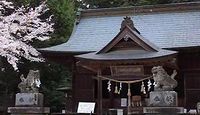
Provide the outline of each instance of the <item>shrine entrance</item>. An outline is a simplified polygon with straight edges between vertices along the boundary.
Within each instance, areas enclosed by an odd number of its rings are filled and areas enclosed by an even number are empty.
[[[153,83],[151,69],[155,66],[162,66],[171,73],[173,69],[177,69],[176,62],[176,52],[168,50],[161,49],[157,47],[152,43],[147,40],[141,36],[139,31],[135,28],[132,20],[127,16],[122,23],[120,31],[112,41],[111,41],[98,52],[89,53],[76,56],[77,60],[77,66],[81,66],[96,73],[96,77],[93,78],[97,81],[94,87],[96,93],[97,101],[97,114],[102,115],[104,110],[104,109],[117,108],[123,108],[129,114],[131,114],[133,109],[138,109],[138,112],[140,112],[141,108],[147,104],[145,99],[148,97],[148,92],[153,90]]]
[[[152,78],[151,68],[158,65],[161,65],[171,72],[172,72],[172,70],[177,68],[172,63],[175,58],[174,56],[170,57],[165,57],[166,60],[155,62],[155,61],[150,63],[150,61],[139,65],[126,64],[121,61],[120,62],[116,61],[116,63],[112,62],[106,62],[100,61],[99,63],[95,61],[94,63],[92,60],[84,60],[80,59],[78,65],[86,68],[92,71],[97,73],[97,76],[92,78],[95,80],[94,88],[95,92],[95,97],[97,104],[97,114],[102,115],[103,111],[107,111],[115,109],[123,109],[124,112],[131,113],[134,111],[140,113],[142,112],[142,107],[147,106],[148,104],[149,92],[154,90],[154,86],[153,84],[154,82]],[[132,71],[128,72],[130,71],[128,70],[134,70]]]

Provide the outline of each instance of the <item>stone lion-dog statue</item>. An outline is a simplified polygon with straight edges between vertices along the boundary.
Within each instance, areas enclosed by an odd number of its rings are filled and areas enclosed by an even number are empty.
[[[153,67],[152,70],[153,78],[155,83],[154,90],[158,90],[171,91],[175,88],[178,84],[176,80],[174,78],[177,74],[176,70],[174,70],[171,76],[169,76],[162,66],[155,66],[157,67]]]
[[[40,79],[40,75],[39,70],[29,70],[29,72],[26,78],[25,78],[23,74],[20,76],[21,81],[18,85],[18,89],[19,88],[21,93],[38,93],[39,91],[40,83],[41,85]]]

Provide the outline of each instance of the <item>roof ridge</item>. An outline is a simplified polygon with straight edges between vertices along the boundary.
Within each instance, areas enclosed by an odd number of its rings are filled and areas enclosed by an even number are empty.
[[[136,13],[138,14],[143,13],[147,13],[164,12],[176,11],[195,10],[199,10],[200,8],[200,2],[186,2],[182,3],[178,3],[164,4],[151,5],[137,6],[121,7],[107,8],[89,9],[84,9],[80,10],[81,14],[81,17],[94,16],[99,16],[112,15],[116,15],[123,14],[123,15]]]

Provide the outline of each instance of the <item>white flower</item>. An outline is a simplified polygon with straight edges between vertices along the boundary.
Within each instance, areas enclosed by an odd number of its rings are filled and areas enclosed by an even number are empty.
[[[40,5],[34,9],[30,8],[29,10],[24,7],[23,6],[17,9],[14,9],[12,2],[8,2],[5,0],[1,0],[0,3],[0,56],[5,57],[7,60],[13,67],[16,71],[18,69],[17,66],[18,63],[21,58],[24,58],[31,61],[36,61],[40,62],[45,60],[44,59],[40,57],[40,53],[34,48],[30,45],[30,41],[31,42],[35,39],[43,41],[49,39],[49,33],[51,33],[54,31],[53,27],[54,23],[51,23],[52,16],[45,20],[41,20],[39,17],[47,11],[49,10],[47,7],[46,3],[44,2]],[[15,11],[9,15],[7,14],[3,14],[3,11],[4,13],[8,7],[8,9],[12,9]]]

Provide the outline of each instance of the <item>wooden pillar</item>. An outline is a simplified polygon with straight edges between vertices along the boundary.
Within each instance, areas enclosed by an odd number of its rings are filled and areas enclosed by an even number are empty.
[[[128,99],[128,110],[127,114],[130,115],[131,115],[131,109],[130,111],[131,107],[131,92],[130,85],[132,84],[128,83],[128,95],[127,93]]]
[[[101,70],[98,70],[97,76],[98,78],[98,109],[97,107],[98,112],[97,110],[98,114],[96,115],[102,115],[102,78],[98,76],[101,76]]]
[[[77,106],[77,102],[76,104],[77,101],[75,97],[76,97],[75,89],[77,88],[75,86],[77,78],[76,74],[77,70],[76,65],[76,61],[74,57],[71,68],[72,76],[72,101],[71,110],[74,112],[76,112]]]

